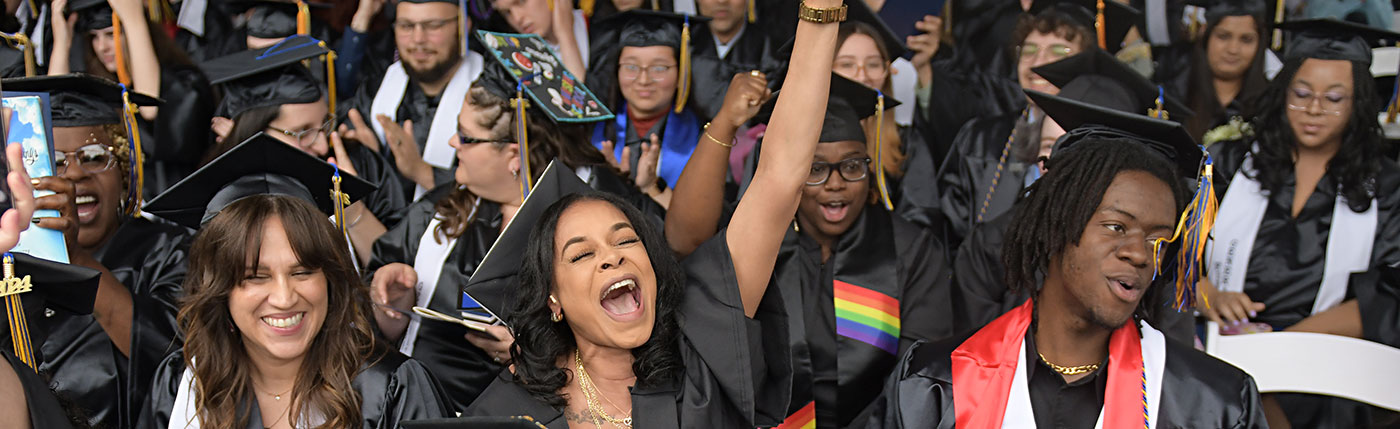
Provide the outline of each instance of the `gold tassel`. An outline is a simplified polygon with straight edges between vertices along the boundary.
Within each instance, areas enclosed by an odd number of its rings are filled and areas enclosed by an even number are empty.
[[[322,48],[325,48],[329,51],[325,54],[327,74],[328,98],[328,106],[330,114],[335,115],[337,111],[336,109],[337,103],[337,92],[335,68],[335,62],[337,58],[337,53],[329,48],[324,41],[317,41]]]
[[[591,17],[593,13],[596,6],[595,0],[579,0],[580,11],[581,9],[586,17]]]
[[[1274,20],[1275,26],[1272,36],[1272,49],[1277,51],[1282,49],[1282,31],[1276,26],[1284,21],[1285,9],[1285,0],[1277,0]]]
[[[23,52],[25,68],[25,77],[33,77],[37,72],[37,66],[35,60],[35,56],[34,47],[27,35],[20,33],[11,34],[0,32],[0,37],[10,46]]]
[[[129,173],[132,179],[128,193],[128,203],[125,214],[135,217],[140,215],[140,206],[143,198],[144,174],[143,164],[144,160],[141,138],[136,119],[137,106],[130,102],[129,89],[126,85],[122,83],[123,111],[123,122],[127,132],[129,153],[131,169]]]
[[[114,11],[112,14],[114,47],[117,66],[116,67],[119,84],[129,85],[132,83],[130,73],[127,67],[127,62],[123,39],[123,30],[119,16]]]
[[[338,165],[333,163],[334,168],[334,172],[331,179],[332,183],[331,197],[333,201],[333,213],[337,228],[348,238],[349,236],[347,224],[345,222],[345,209],[350,203],[350,197],[342,191],[341,187],[342,179]],[[347,162],[349,160],[342,160]]]
[[[757,16],[756,11],[756,0],[748,0],[747,5],[747,22],[751,24],[756,23]]]
[[[679,58],[679,79],[675,101],[674,113],[678,113],[682,112],[688,100],[688,96],[690,92],[691,79],[690,50],[689,46],[690,42],[690,38],[689,15],[685,15],[681,36]]]
[[[1105,0],[1097,0],[1097,10],[1095,20],[1095,26],[1098,44],[1101,49],[1108,50],[1106,33],[1105,10]]]
[[[32,348],[30,337],[21,299],[18,293],[29,292],[32,288],[29,275],[21,279],[15,277],[13,255],[7,252],[3,255],[4,292],[9,325],[14,353],[22,361],[33,369],[37,370],[37,363]]]
[[[297,0],[297,34],[302,35],[309,35],[311,28],[310,21],[310,14],[309,7],[304,0]]]
[[[876,120],[875,135],[875,171],[878,190],[882,202],[887,210],[893,210],[893,206],[890,198],[885,175],[883,153],[883,119],[885,103],[883,93],[877,90]]]
[[[529,159],[529,147],[527,109],[529,103],[524,94],[523,83],[517,82],[517,96],[510,102],[515,111],[517,120],[516,135],[519,143],[520,169],[520,175],[522,198],[527,197],[531,190],[533,176]]]

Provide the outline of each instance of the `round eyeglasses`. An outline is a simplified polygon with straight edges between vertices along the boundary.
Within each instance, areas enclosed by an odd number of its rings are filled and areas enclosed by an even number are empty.
[[[806,184],[810,186],[822,185],[829,180],[834,167],[845,181],[853,182],[865,179],[870,171],[868,167],[872,160],[868,156],[861,158],[852,158],[833,163],[816,161],[812,162]]]

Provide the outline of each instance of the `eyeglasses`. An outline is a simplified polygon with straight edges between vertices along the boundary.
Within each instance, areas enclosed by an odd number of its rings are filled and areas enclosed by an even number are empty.
[[[816,161],[812,162],[806,184],[810,186],[822,185],[828,181],[831,175],[832,167],[836,167],[843,179],[848,182],[853,182],[865,179],[869,171],[868,165],[871,163],[872,159],[868,157],[862,158],[852,158],[833,163]]]
[[[450,24],[455,24],[458,18],[455,17],[436,20],[431,20],[414,22],[401,20],[396,20],[392,25],[396,32],[410,33],[420,28],[427,32],[431,32],[443,29]]]
[[[1346,101],[1350,99],[1351,96],[1339,93],[1332,92],[1321,94],[1316,93],[1308,89],[1302,88],[1291,88],[1288,93],[1287,98],[1287,109],[1298,111],[1306,111],[1311,108],[1314,102],[1318,102],[1321,109],[1321,113],[1334,116],[1340,116],[1345,106]]]
[[[291,137],[297,141],[298,146],[305,147],[309,146],[315,139],[323,135],[328,136],[333,131],[334,119],[327,119],[320,127],[294,131],[277,128],[269,125],[267,129],[278,132]]]
[[[465,145],[486,143],[503,144],[510,144],[516,142],[504,141],[497,139],[480,139],[464,135],[460,130],[456,133],[459,145],[465,146]]]
[[[112,153],[113,147],[97,144],[89,144],[71,152],[54,150],[54,169],[57,176],[65,173],[70,160],[76,160],[81,169],[90,174],[100,173],[109,169],[116,164],[116,156]]]
[[[621,63],[619,66],[619,76],[622,80],[629,81],[637,80],[644,71],[647,74],[650,82],[658,82],[664,77],[669,77],[668,73],[677,66],[673,65],[656,65],[645,67],[637,64],[629,63]]]
[[[845,60],[837,60],[833,65],[833,71],[844,76],[855,76],[863,69],[867,75],[878,73],[883,75],[887,72],[888,64],[882,60],[876,59],[872,59],[862,63],[852,60],[847,59]]]
[[[1067,45],[1056,43],[1044,48],[1045,52],[1053,59],[1058,60],[1069,56],[1074,53],[1074,49]],[[1033,43],[1025,43],[1018,48],[1019,54],[1021,60],[1027,60],[1035,57],[1042,51],[1042,47]]]

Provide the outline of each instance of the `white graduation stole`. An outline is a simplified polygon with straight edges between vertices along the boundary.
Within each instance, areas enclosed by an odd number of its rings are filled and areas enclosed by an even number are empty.
[[[418,281],[414,287],[417,293],[415,306],[428,308],[435,291],[442,269],[455,246],[457,238],[445,238],[441,244],[435,238],[436,230],[442,219],[435,215],[429,223],[419,242],[413,265]],[[408,356],[412,356],[417,337],[421,324],[421,318],[410,318],[409,324],[400,344],[399,351]],[[476,205],[467,219],[475,216]]]
[[[428,137],[423,153],[423,160],[434,167],[446,169],[450,168],[455,156],[455,150],[449,145],[457,132],[457,118],[471,84],[480,74],[483,68],[483,59],[480,54],[470,52],[465,55],[442,94],[428,131]],[[409,80],[401,60],[392,64],[388,69],[372,102],[370,116],[365,119],[373,129],[380,142],[386,142],[384,130],[376,118],[380,115],[384,115],[396,122],[400,122],[397,111],[403,99]],[[420,186],[414,200],[427,191]],[[416,128],[415,133],[422,133],[421,124],[415,124]]]

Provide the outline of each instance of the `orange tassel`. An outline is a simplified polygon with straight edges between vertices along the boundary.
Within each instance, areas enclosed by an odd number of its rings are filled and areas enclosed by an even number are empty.
[[[1105,9],[1105,0],[1097,0],[1097,11],[1095,21],[1095,26],[1098,44],[1101,49],[1108,50],[1106,34]]]
[[[125,85],[131,85],[131,79],[130,72],[127,67],[127,60],[124,45],[123,28],[119,17],[114,10],[112,16],[114,34],[113,39],[114,47],[116,56],[118,81]]]
[[[297,33],[300,35],[309,35],[310,31],[310,15],[309,6],[302,0],[297,0],[297,6],[298,10],[297,15]]]

